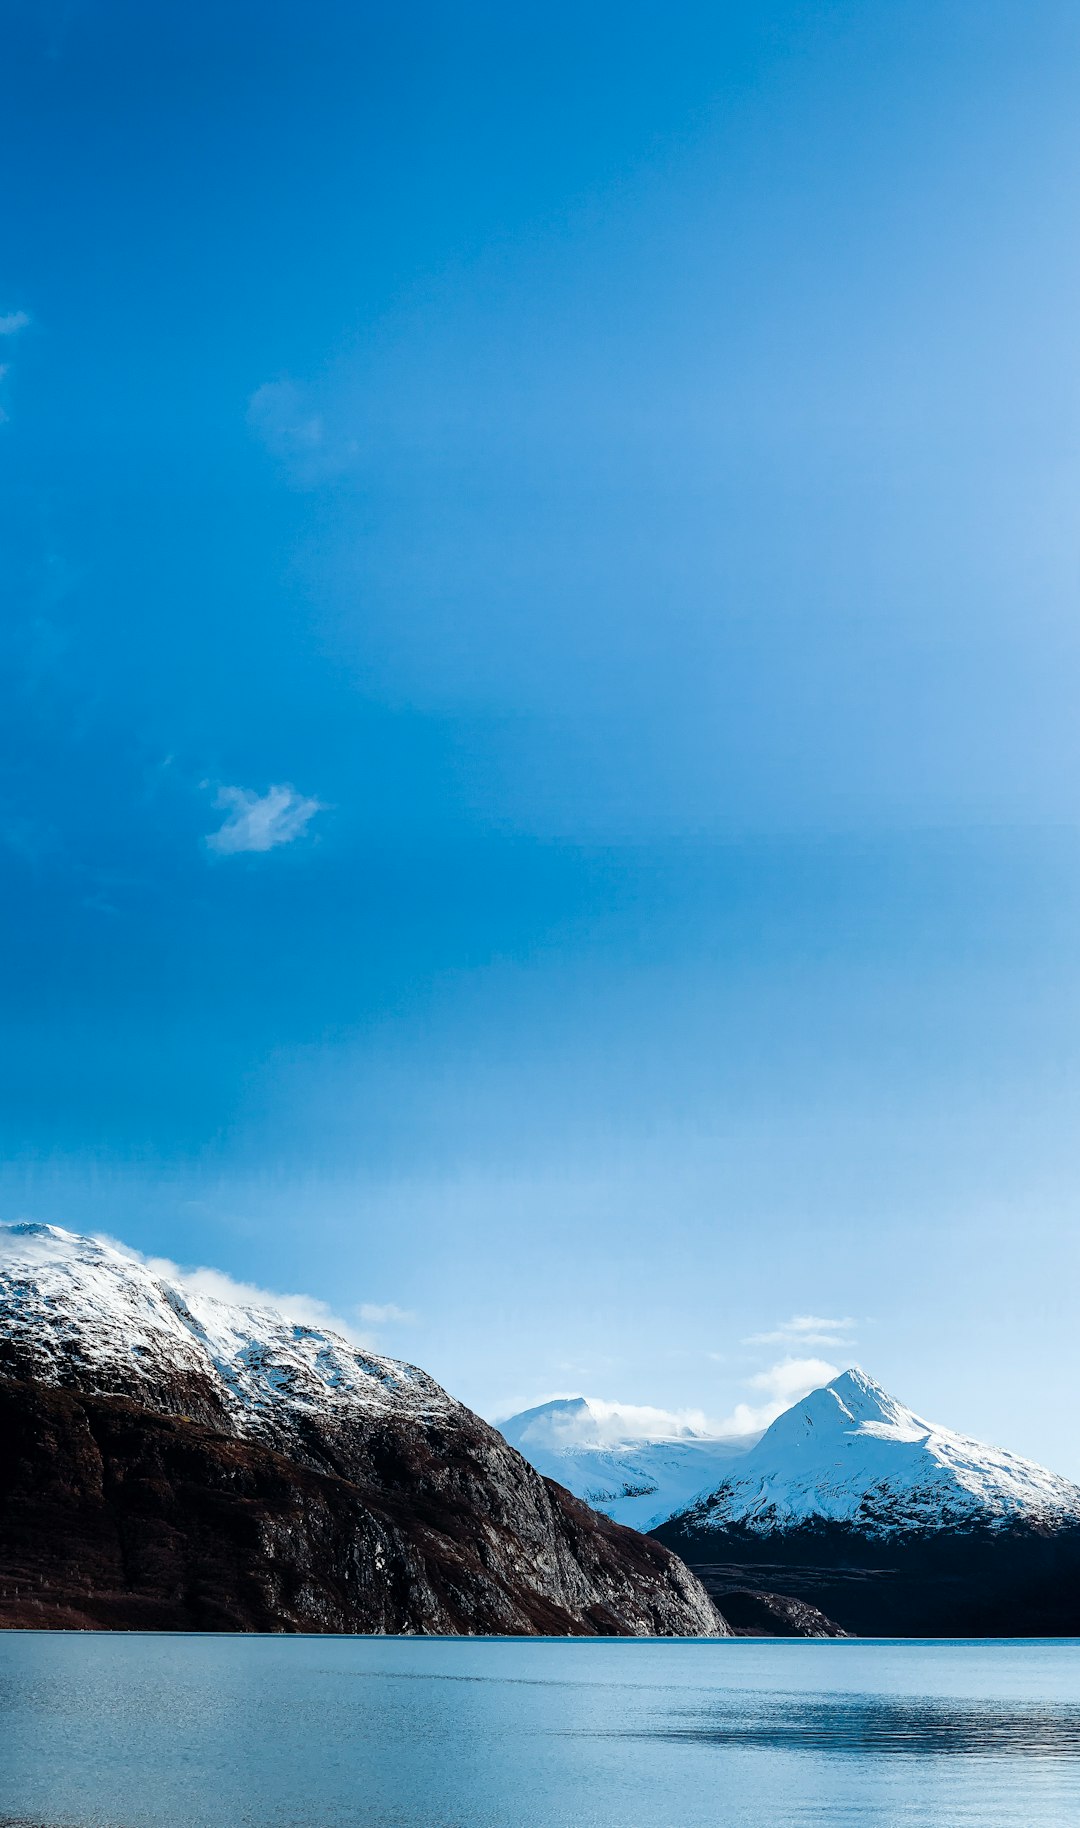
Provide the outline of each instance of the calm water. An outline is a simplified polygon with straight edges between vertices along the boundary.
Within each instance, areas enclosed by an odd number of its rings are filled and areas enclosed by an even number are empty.
[[[915,1643],[490,1641],[115,1636],[0,1633],[0,1822],[70,1828],[505,1828],[781,1828],[954,1827],[1076,1828],[1080,1820],[1080,1642]]]

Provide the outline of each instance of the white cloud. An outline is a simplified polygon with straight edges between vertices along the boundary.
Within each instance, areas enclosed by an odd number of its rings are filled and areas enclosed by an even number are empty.
[[[99,1234],[97,1239],[130,1260],[143,1264],[153,1274],[178,1285],[184,1290],[228,1304],[275,1313],[294,1323],[336,1332],[354,1344],[374,1348],[374,1338],[359,1331],[321,1299],[301,1293],[278,1293],[247,1282],[240,1281],[219,1270],[207,1267],[183,1268],[167,1258],[148,1256],[105,1234]]]
[[[618,1441],[685,1436],[689,1434],[712,1432],[712,1424],[704,1412],[697,1409],[682,1409],[677,1411],[646,1405],[623,1404],[592,1397],[586,1399],[600,1439]]]
[[[272,785],[264,794],[238,787],[222,787],[216,796],[215,807],[228,813],[221,827],[206,838],[207,848],[221,855],[268,851],[302,836],[314,815],[325,808],[319,800],[301,795],[290,784]]]
[[[413,1311],[402,1308],[393,1303],[376,1303],[366,1302],[359,1305],[356,1311],[361,1321],[368,1325],[375,1326],[393,1324],[414,1324],[418,1317]]]
[[[857,1323],[852,1317],[830,1318],[814,1315],[799,1315],[779,1324],[774,1330],[749,1336],[741,1342],[746,1345],[786,1345],[792,1347],[844,1348],[855,1343],[852,1332]]]
[[[677,1439],[700,1434],[713,1435],[719,1428],[701,1409],[669,1410],[661,1407],[621,1403],[590,1396],[581,1398],[577,1393],[557,1392],[536,1399],[527,1406],[531,1408],[552,1402],[567,1401],[587,1405],[586,1411],[578,1407],[554,1416],[549,1424],[551,1433],[567,1444],[579,1443],[614,1445],[640,1440]],[[511,1412],[507,1410],[501,1417],[505,1420]]]
[[[759,1401],[738,1403],[731,1415],[720,1425],[720,1432],[734,1434],[760,1431],[811,1391],[829,1382],[839,1374],[840,1367],[823,1359],[790,1357],[782,1360],[745,1380],[747,1387],[758,1394]]]

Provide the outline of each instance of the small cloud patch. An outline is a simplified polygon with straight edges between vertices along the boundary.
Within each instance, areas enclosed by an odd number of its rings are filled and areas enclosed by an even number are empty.
[[[98,1234],[98,1240],[132,1261],[141,1263],[156,1276],[179,1285],[184,1291],[206,1296],[230,1306],[273,1313],[293,1323],[338,1334],[350,1344],[372,1349],[374,1342],[339,1315],[323,1300],[303,1293],[280,1293],[234,1278],[226,1272],[207,1267],[184,1268],[169,1259],[145,1254],[106,1234]]]
[[[394,1324],[408,1325],[415,1324],[418,1318],[415,1312],[400,1307],[393,1303],[378,1303],[364,1302],[355,1310],[363,1325],[378,1326]]]
[[[836,1319],[813,1315],[799,1315],[781,1323],[773,1330],[748,1336],[742,1343],[746,1345],[785,1345],[791,1348],[842,1348],[854,1344],[853,1331],[857,1323],[850,1317]]]
[[[264,794],[240,787],[222,787],[216,796],[215,806],[227,815],[221,827],[206,837],[207,849],[218,855],[265,852],[303,837],[314,815],[326,808],[318,799],[303,796],[290,784],[272,785]]]

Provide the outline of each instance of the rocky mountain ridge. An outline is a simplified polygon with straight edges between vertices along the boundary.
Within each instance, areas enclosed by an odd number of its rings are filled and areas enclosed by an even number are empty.
[[[362,1351],[329,1331],[195,1292],[118,1248],[44,1225],[0,1226],[0,1624],[310,1630],[689,1635],[726,1635],[727,1627],[697,1580],[669,1550],[600,1517],[532,1469],[505,1440],[418,1369]]]

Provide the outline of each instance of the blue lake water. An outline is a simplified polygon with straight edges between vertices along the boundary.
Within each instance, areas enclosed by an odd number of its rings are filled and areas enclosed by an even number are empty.
[[[1080,1820],[1080,1642],[892,1643],[444,1640],[0,1633],[0,1822],[67,1828],[532,1828],[833,1828],[1076,1827]]]

